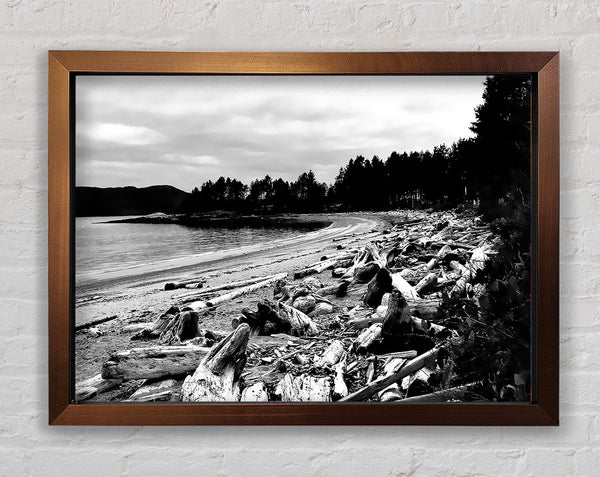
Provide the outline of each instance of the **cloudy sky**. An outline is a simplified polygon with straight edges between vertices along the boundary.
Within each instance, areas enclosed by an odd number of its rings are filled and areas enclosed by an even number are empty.
[[[426,150],[442,143],[449,145],[459,138],[471,136],[468,126],[475,119],[474,107],[482,102],[484,77],[474,76],[164,76],[78,76],[76,82],[76,185],[107,187],[113,186],[169,184],[187,191],[209,179],[216,180],[220,175],[238,178],[247,183],[266,174],[294,181],[300,173],[312,169],[320,181],[332,183],[340,167],[359,153],[370,159],[374,154],[385,160],[392,151]]]

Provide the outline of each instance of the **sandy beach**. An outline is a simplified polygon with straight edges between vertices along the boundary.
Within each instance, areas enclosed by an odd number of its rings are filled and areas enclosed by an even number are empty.
[[[164,283],[171,281],[179,281],[197,278],[205,281],[205,287],[212,287],[235,281],[286,272],[290,274],[320,260],[323,255],[337,252],[337,245],[341,242],[351,244],[361,243],[381,231],[385,222],[382,217],[371,213],[325,214],[318,217],[332,221],[330,226],[319,230],[265,243],[250,244],[240,248],[196,255],[117,270],[101,274],[78,275],[76,281],[76,301],[75,308],[76,326],[101,318],[116,315],[117,319],[102,324],[97,327],[103,334],[99,336],[92,336],[85,332],[77,332],[75,341],[76,353],[75,375],[77,383],[98,373],[110,352],[139,346],[139,342],[130,342],[131,333],[121,333],[122,328],[129,324],[151,321],[156,312],[163,312],[173,305],[178,304],[177,296],[188,290],[164,291]],[[219,331],[230,332],[231,316],[247,306],[265,297],[265,293],[273,293],[269,287],[232,301],[219,307],[205,318],[202,326]],[[110,399],[108,395],[98,396],[99,400]]]

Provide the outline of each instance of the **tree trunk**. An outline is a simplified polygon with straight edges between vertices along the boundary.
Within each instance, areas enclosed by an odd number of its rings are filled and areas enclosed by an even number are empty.
[[[144,348],[136,348],[118,352],[110,356],[109,360],[105,362],[102,368],[102,377],[106,379],[122,379],[126,380],[137,379],[155,379],[186,374],[194,371],[202,359],[209,352],[210,348],[195,346],[155,346]]]
[[[239,379],[246,362],[246,350],[250,333],[249,325],[241,324],[238,328],[214,347],[204,358],[192,376],[186,377],[182,387],[182,400],[186,402],[239,401],[241,397],[239,383]]]

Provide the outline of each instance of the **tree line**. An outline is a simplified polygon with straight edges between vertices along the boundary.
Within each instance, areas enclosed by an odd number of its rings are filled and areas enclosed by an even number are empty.
[[[219,177],[215,182],[210,180],[195,188],[184,205],[185,212],[228,210],[240,212],[306,212],[376,210],[409,207],[450,206],[472,201],[485,210],[492,210],[504,202],[517,201],[529,204],[531,168],[531,81],[528,75],[497,75],[488,77],[484,84],[483,103],[475,108],[476,118],[470,128],[475,136],[471,138],[458,140],[450,146],[443,144],[426,151],[392,152],[384,161],[376,156],[368,159],[360,155],[351,159],[339,172],[333,184],[327,184],[319,181],[312,170],[301,174],[295,181],[287,181],[266,176],[247,185],[234,178]]]

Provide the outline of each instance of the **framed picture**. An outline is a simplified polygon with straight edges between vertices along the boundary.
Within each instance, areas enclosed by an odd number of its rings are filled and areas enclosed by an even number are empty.
[[[50,51],[49,62],[49,422],[55,425],[558,425],[558,255],[559,73],[557,52],[299,53],[205,53]]]

